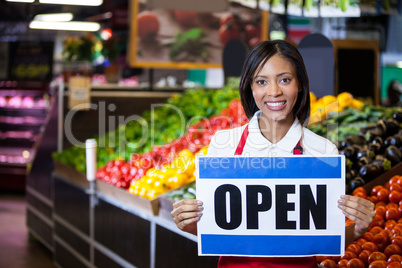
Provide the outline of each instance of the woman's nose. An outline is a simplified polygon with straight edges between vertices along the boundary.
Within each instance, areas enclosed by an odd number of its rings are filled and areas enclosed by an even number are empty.
[[[282,95],[282,91],[280,87],[276,84],[275,83],[271,83],[267,88],[267,92],[266,93],[267,95],[275,97],[278,96]]]

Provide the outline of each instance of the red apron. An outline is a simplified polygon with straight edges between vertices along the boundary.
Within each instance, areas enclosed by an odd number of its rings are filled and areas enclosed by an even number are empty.
[[[268,267],[273,268],[316,268],[317,266],[315,257],[241,257],[227,256],[223,256],[219,258],[218,268],[264,268]],[[235,152],[235,155],[241,155],[243,151],[249,133],[248,128],[248,124],[243,132],[243,133]],[[293,155],[299,155],[303,154],[303,149],[299,140],[296,146],[293,150]]]

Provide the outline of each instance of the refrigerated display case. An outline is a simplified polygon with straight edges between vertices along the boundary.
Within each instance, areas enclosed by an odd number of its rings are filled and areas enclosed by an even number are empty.
[[[1,173],[0,186],[0,190],[25,191],[26,175],[31,163],[35,156],[38,144],[41,139],[41,134],[44,128],[49,110],[49,96],[47,88],[38,88],[32,89],[18,86],[17,82],[9,84],[3,83],[0,82],[0,97],[0,175]]]

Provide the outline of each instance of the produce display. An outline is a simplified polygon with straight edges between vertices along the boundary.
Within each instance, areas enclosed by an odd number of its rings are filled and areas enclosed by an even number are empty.
[[[154,126],[153,146],[152,139],[147,139],[142,146],[134,146],[142,136],[142,125],[138,122],[130,122],[124,126],[119,126],[116,130],[96,139],[101,140],[107,145],[98,149],[97,156],[98,165],[97,178],[114,186],[126,189],[131,193],[150,199],[188,184],[194,180],[194,157],[200,151],[205,154],[210,140],[217,130],[237,127],[249,122],[240,104],[238,90],[228,86],[218,92],[213,90],[187,90],[181,95],[173,95],[164,106],[157,107],[152,113],[148,111],[141,116],[148,126]],[[310,92],[311,114],[309,129],[337,144],[340,154],[345,155],[347,163],[346,184],[346,193],[350,194],[358,187],[369,182],[397,164],[401,161],[402,133],[399,126],[402,121],[402,113],[396,108],[388,108],[365,105],[345,91],[337,96],[329,95],[319,98]],[[54,157],[64,163],[73,167],[79,171],[85,172],[85,150],[79,146],[74,146],[60,154],[55,153]],[[120,144],[121,133],[124,133],[128,144]],[[109,147],[107,142],[115,138],[117,146]],[[188,123],[183,131],[183,117]],[[175,198],[179,198],[180,192]]]
[[[129,192],[150,199],[152,199],[168,191],[179,187],[195,180],[194,174],[195,166],[194,159],[196,154],[201,153],[206,155],[208,145],[212,137],[217,130],[231,128],[240,126],[248,121],[242,108],[239,100],[235,99],[230,102],[229,106],[220,113],[190,126],[187,133],[178,139],[162,146],[154,146],[151,151],[140,155],[134,154],[131,159],[131,164],[120,160],[110,161],[105,167],[101,167],[98,171],[96,177],[106,182],[122,188],[127,188],[130,183]]]
[[[175,94],[167,101],[166,105],[156,107],[153,112],[147,111],[142,114],[142,122],[135,121],[131,121],[124,125],[119,126],[114,132],[110,132],[100,137],[94,137],[99,145],[101,140],[104,146],[97,148],[97,162],[98,168],[106,165],[107,162],[118,159],[128,161],[133,154],[142,154],[148,152],[156,156],[156,153],[152,145],[163,146],[177,139],[187,131],[188,127],[188,123],[194,124],[204,118],[209,118],[213,115],[220,114],[223,109],[227,108],[232,100],[239,98],[238,90],[228,86],[220,90],[205,90],[199,89],[187,90],[182,94]],[[85,173],[86,168],[85,161],[85,151],[84,144],[70,147],[61,153],[54,152],[53,157],[63,163],[81,172]],[[143,128],[142,123],[148,127],[148,133],[153,133],[152,139],[148,138],[142,144]]]
[[[344,256],[335,257],[317,256],[317,261],[319,265],[329,268],[341,267],[356,268],[363,268],[367,267],[372,268],[398,268],[402,267],[402,200],[402,176],[396,175],[388,179],[390,180],[383,185],[374,186],[368,194],[364,187],[358,187],[353,191],[353,195],[365,198],[375,203],[375,210],[376,214],[367,232],[361,237],[357,239],[351,244],[347,246]],[[346,218],[346,226],[354,222]]]

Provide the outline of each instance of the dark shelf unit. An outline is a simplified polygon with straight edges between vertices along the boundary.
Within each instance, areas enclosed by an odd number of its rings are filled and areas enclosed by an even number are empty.
[[[42,134],[46,124],[49,111],[49,106],[45,101],[49,88],[43,84],[41,88],[20,87],[24,85],[30,86],[26,83],[20,84],[14,82],[15,88],[0,88],[0,97],[2,100],[0,110],[0,172],[1,176],[0,183],[0,190],[5,191],[13,191],[24,192],[25,190],[27,175],[32,162],[35,157],[37,148],[42,138]],[[4,100],[10,101],[11,98],[19,98],[20,102],[16,104],[4,103]],[[30,97],[32,102],[27,104],[22,102],[24,97]]]

